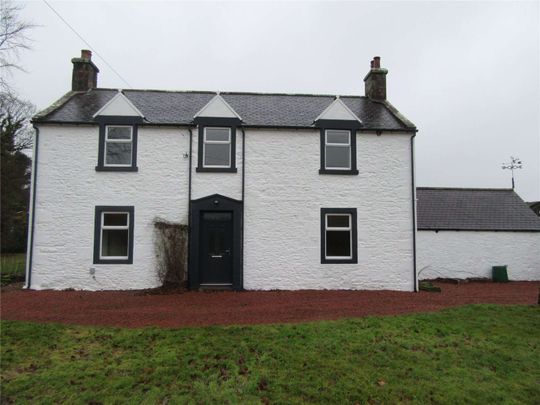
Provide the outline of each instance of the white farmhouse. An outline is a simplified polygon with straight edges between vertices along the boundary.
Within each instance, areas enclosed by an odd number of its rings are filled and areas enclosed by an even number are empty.
[[[159,286],[154,239],[154,219],[159,218],[189,226],[188,281],[190,288],[221,288],[257,290],[284,289],[384,289],[416,291],[414,147],[415,127],[386,100],[386,69],[380,68],[380,59],[375,57],[364,80],[366,96],[347,96],[140,90],[118,90],[97,88],[97,67],[92,63],[90,51],[83,51],[81,57],[73,59],[72,91],[34,118],[36,132],[26,287],[34,289],[141,289]]]

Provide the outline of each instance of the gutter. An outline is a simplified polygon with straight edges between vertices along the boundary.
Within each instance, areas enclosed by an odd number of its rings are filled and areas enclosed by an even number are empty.
[[[187,252],[187,273],[186,282],[189,287],[189,280],[191,264],[191,254],[190,256],[191,248],[191,221],[192,211],[191,207],[192,185],[192,143],[193,139],[192,128],[188,126],[189,136],[190,136],[189,143],[189,161],[188,184],[188,219]]]
[[[36,186],[37,179],[39,136],[39,128],[35,125],[32,127],[36,130],[33,154],[33,161],[31,179],[31,203],[29,215],[29,220],[27,248],[26,279],[24,289],[31,289],[31,277],[33,256],[33,252],[35,221],[36,191],[37,187]]]
[[[411,172],[412,212],[413,239],[413,272],[414,288],[414,292],[418,292],[417,268],[416,245],[417,228],[416,211],[416,197],[415,174],[414,146],[414,139],[416,134],[411,135]]]
[[[244,249],[245,241],[244,237],[245,223],[245,131],[243,126],[241,127],[242,135],[242,189],[241,193],[242,205],[242,214],[241,237],[241,273],[242,277],[241,284],[241,288],[243,289],[244,260]]]
[[[258,129],[296,130],[316,130],[319,128],[312,126],[300,126],[284,125],[280,126],[276,125],[242,125],[243,128]],[[357,129],[357,132],[362,133],[369,132],[392,133],[415,133],[419,131],[414,127],[410,127],[398,129],[373,128],[363,127]],[[38,123],[41,125],[74,125],[78,126],[81,125],[96,126],[96,122],[80,121],[74,121],[70,122],[55,120],[50,120],[44,121],[38,120],[34,120],[33,123]],[[157,123],[143,123],[138,126],[163,127],[191,128],[193,124],[185,123]]]

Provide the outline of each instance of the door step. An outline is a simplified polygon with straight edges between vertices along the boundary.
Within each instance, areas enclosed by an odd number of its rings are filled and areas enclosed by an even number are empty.
[[[207,283],[203,284],[200,284],[199,289],[202,290],[231,290],[232,288],[232,284],[230,283]]]

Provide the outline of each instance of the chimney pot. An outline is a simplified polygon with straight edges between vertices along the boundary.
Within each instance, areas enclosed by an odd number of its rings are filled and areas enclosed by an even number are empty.
[[[373,70],[374,66],[374,60],[371,60],[370,65],[370,66]]]
[[[373,60],[373,66],[371,67],[378,68],[376,69],[380,68],[380,58],[379,56],[375,56]]]
[[[91,60],[92,56],[92,52],[89,50],[83,50],[85,49],[81,50],[81,57],[82,59],[86,59]]]

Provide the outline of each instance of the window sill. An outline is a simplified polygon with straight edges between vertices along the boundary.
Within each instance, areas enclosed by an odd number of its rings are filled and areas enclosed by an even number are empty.
[[[233,173],[237,173],[237,168],[213,168],[197,167],[196,170],[196,172],[216,172]]]
[[[319,169],[319,174],[341,175],[358,175],[360,171],[356,170],[340,170],[324,169]]]
[[[359,260],[355,259],[345,259],[341,260],[337,259],[328,259],[322,258],[321,260],[321,264],[357,264]]]
[[[116,167],[100,166],[96,166],[95,169],[96,171],[109,172],[137,172],[139,168],[135,166],[131,167]]]
[[[133,260],[131,259],[114,260],[104,259],[95,260],[93,264],[133,264]]]

